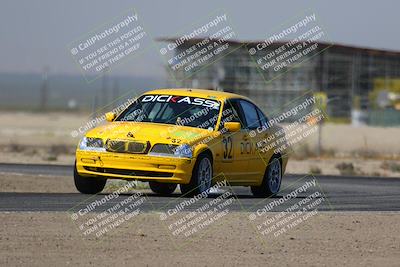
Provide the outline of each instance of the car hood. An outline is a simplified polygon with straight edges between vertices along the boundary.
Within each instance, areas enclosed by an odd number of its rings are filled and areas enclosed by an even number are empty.
[[[200,141],[213,133],[213,131],[206,130],[206,129],[175,125],[143,122],[113,122],[94,128],[86,133],[86,137],[93,137],[102,138],[104,142],[108,139],[132,140],[143,141],[150,141],[151,144],[159,143],[170,144],[184,144],[182,143],[192,144]]]

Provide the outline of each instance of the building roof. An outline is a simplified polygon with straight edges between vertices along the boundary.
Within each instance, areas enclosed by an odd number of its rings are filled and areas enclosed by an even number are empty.
[[[230,98],[241,98],[249,100],[248,98],[237,94],[227,92],[217,91],[209,89],[204,89],[184,88],[167,88],[163,89],[158,89],[145,92],[144,94],[163,94],[170,95],[187,96],[204,98],[208,98],[222,100]]]
[[[318,43],[322,49],[326,48],[331,47],[330,49],[336,49],[351,53],[356,52],[363,52],[370,55],[383,55],[400,56],[400,51],[380,49],[371,48],[367,47],[355,46],[348,45],[336,43],[324,42],[312,42],[314,43]],[[246,45],[256,45],[265,41],[256,41],[258,40],[250,41],[228,40],[224,42],[237,46]],[[180,38],[178,37],[167,37],[165,38],[157,38],[156,40],[160,42],[174,42]],[[194,44],[202,41],[207,38],[193,38],[188,41],[185,41],[189,44]],[[273,45],[280,46],[289,41],[274,42]],[[216,41],[219,39],[209,39],[212,41]]]

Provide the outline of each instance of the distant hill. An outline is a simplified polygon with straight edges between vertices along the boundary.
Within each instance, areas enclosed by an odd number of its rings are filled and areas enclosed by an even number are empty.
[[[49,75],[47,84],[48,88],[48,93],[47,108],[51,110],[68,109],[68,104],[75,103],[78,109],[83,110],[91,110],[93,105],[96,93],[99,95],[99,104],[101,105],[101,98],[104,94],[102,89],[103,79],[100,78],[88,84],[82,75],[54,75]],[[0,73],[0,109],[16,109],[39,110],[41,101],[41,90],[43,83],[41,74],[18,74]],[[129,96],[133,96],[147,90],[165,86],[165,81],[161,79],[144,77],[124,76],[106,76],[106,102],[109,103],[117,96],[127,95],[120,100],[122,100]]]

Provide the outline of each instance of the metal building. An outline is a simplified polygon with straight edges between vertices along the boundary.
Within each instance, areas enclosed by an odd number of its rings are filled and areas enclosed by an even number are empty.
[[[216,60],[193,68],[188,72],[182,68],[174,70],[167,66],[168,71],[171,75],[170,86],[205,88],[221,90],[241,94],[251,98],[266,111],[274,110],[280,110],[288,103],[297,97],[311,92],[324,92],[328,97],[327,112],[330,118],[342,121],[350,121],[354,110],[367,115],[376,105],[372,93],[377,87],[377,83],[382,80],[388,84],[392,81],[400,81],[400,52],[389,51],[318,42],[316,51],[303,57],[301,61],[278,72],[272,70],[261,70],[249,53],[249,48],[260,43],[258,42],[249,42],[227,41],[231,49],[226,55],[220,57]],[[192,39],[182,44],[175,51],[176,55],[205,39]],[[282,42],[272,44],[263,52],[267,53],[286,44]],[[177,38],[167,38],[158,40],[169,43],[175,42]],[[360,116],[367,120],[367,116]]]

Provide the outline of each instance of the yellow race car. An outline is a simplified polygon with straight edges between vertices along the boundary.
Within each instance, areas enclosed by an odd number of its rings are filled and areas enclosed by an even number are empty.
[[[88,131],[77,147],[74,179],[77,190],[86,194],[95,194],[102,191],[108,179],[118,179],[148,181],[152,191],[159,194],[167,195],[174,192],[178,184],[182,193],[188,195],[207,193],[212,185],[224,179],[230,186],[250,186],[254,196],[268,196],[276,194],[279,190],[288,159],[286,144],[276,147],[275,132],[281,131],[280,145],[285,143],[284,133],[278,125],[271,126],[263,112],[248,98],[232,93],[198,89],[160,89],[147,92],[138,98],[120,114],[106,113],[108,123]]]

